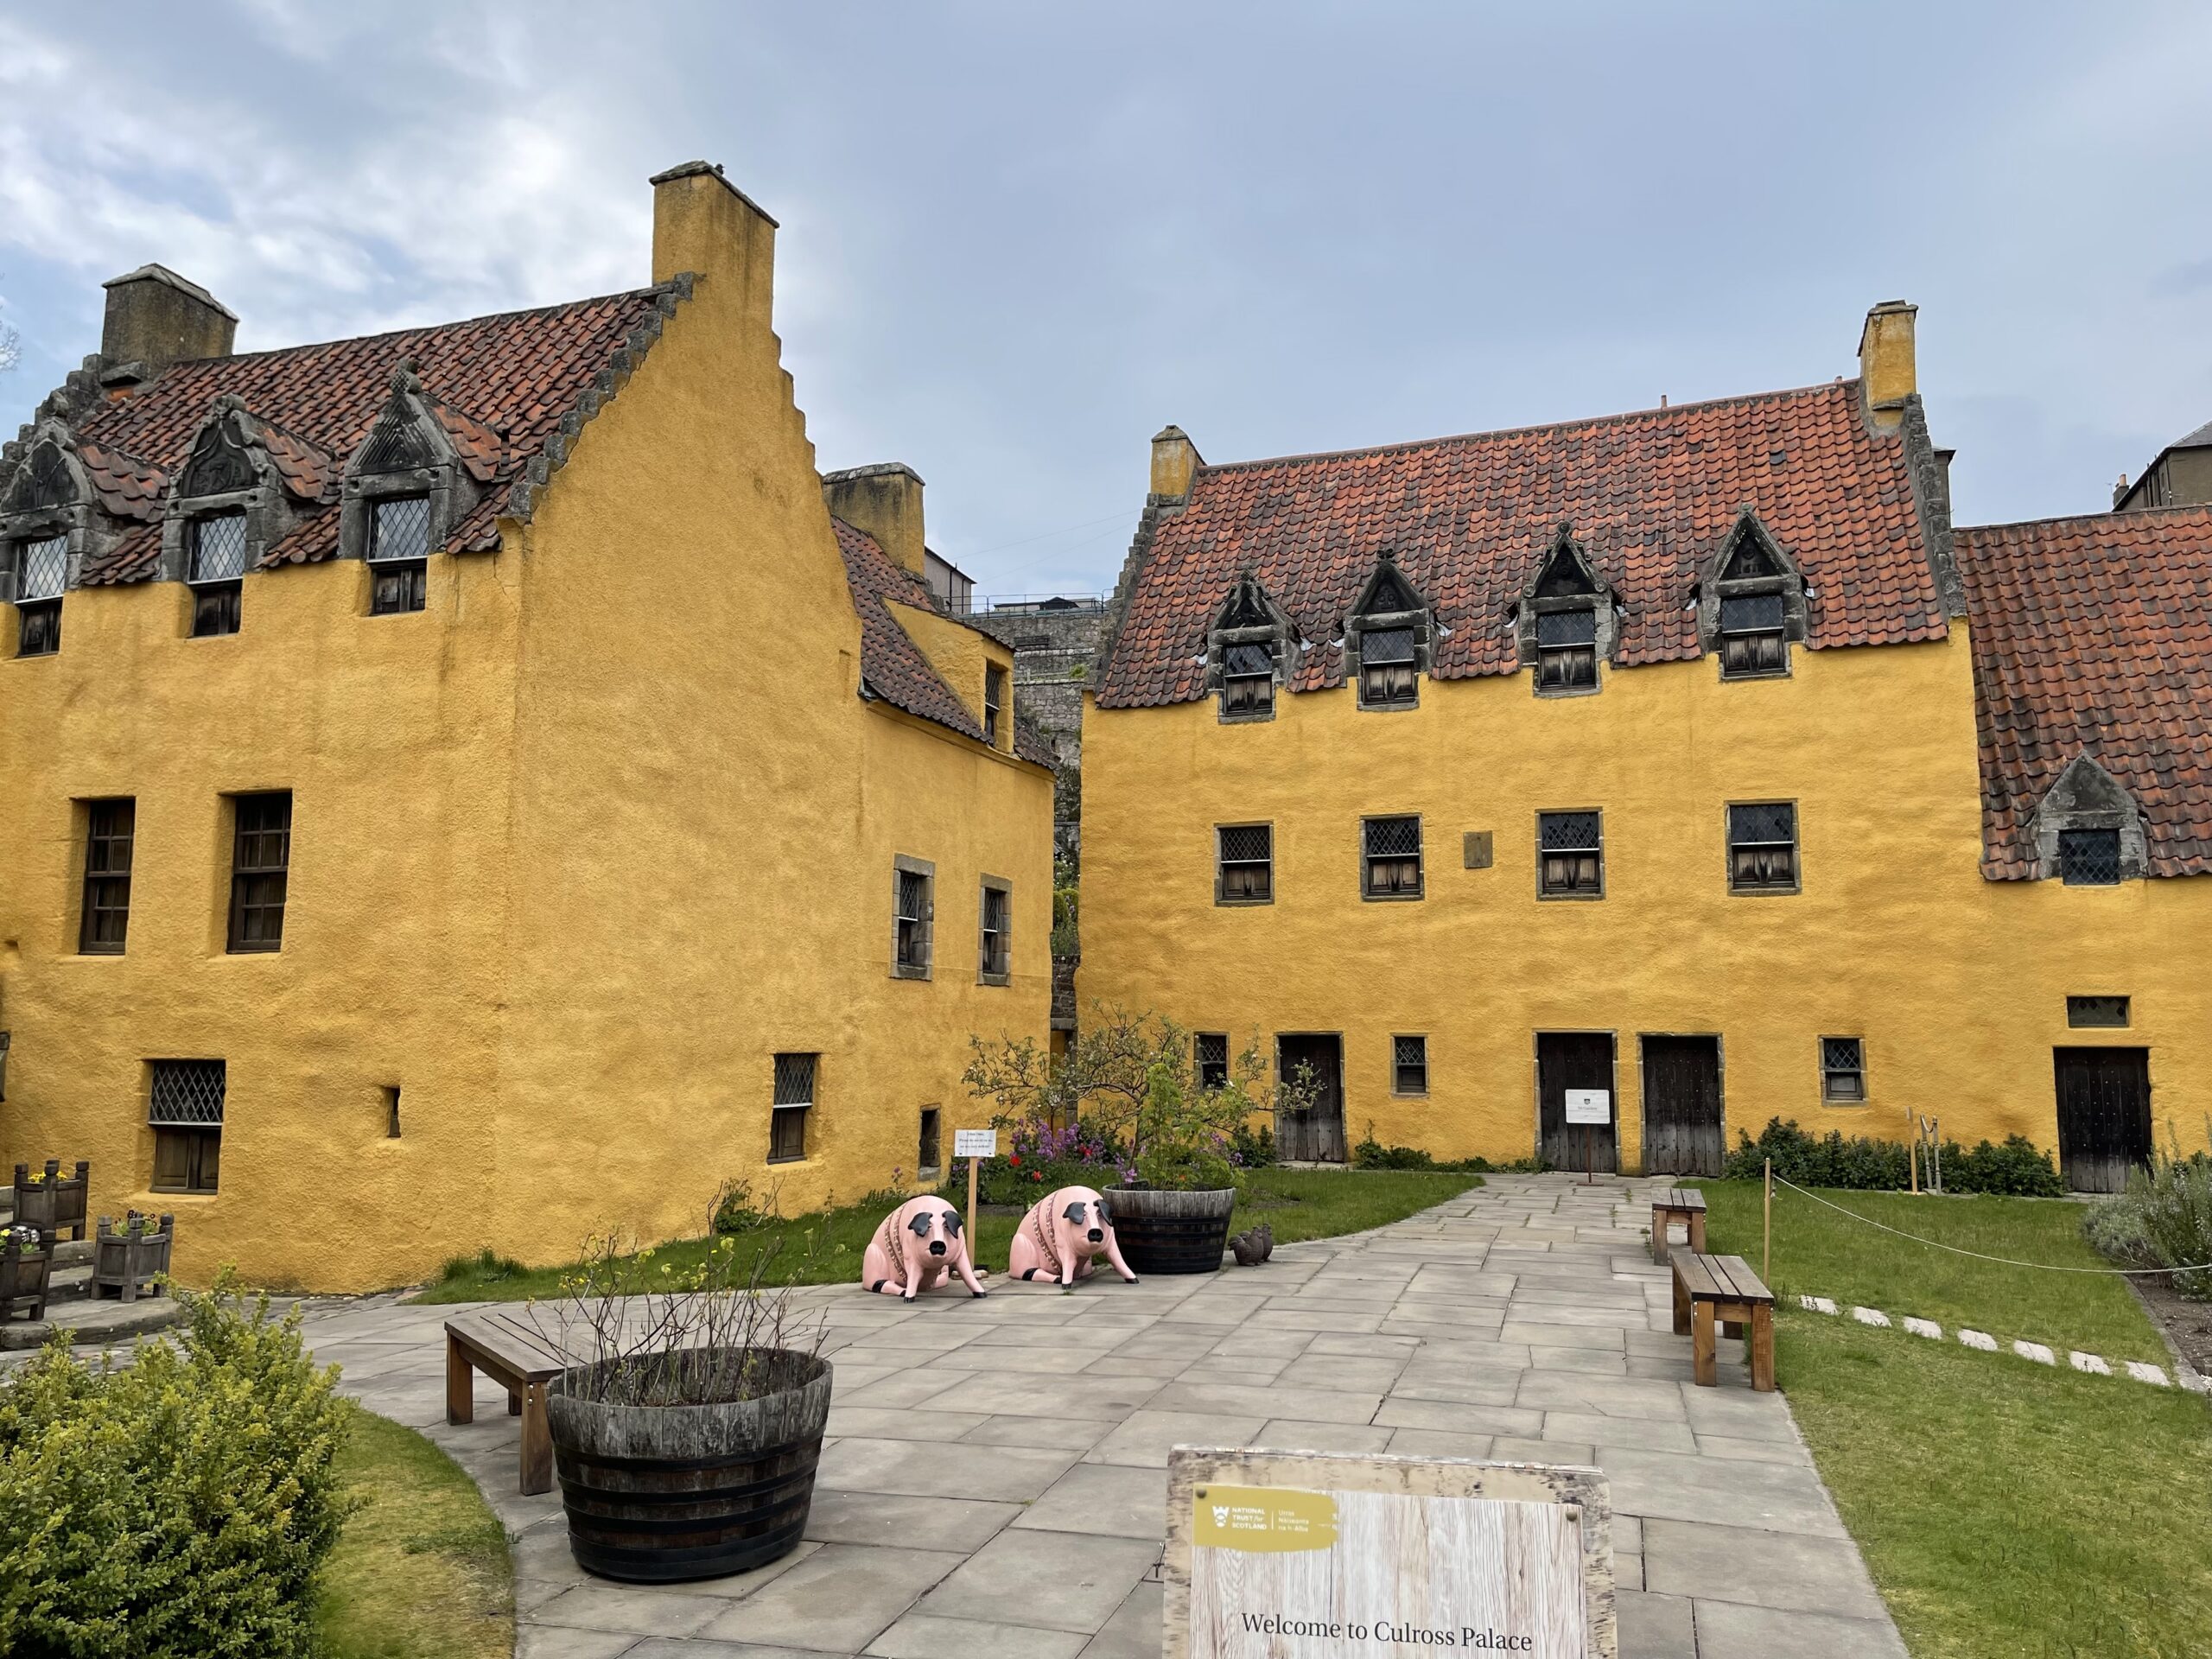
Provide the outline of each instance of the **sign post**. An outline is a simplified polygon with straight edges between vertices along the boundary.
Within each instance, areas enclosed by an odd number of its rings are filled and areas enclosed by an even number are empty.
[[[1585,1128],[1586,1171],[1586,1185],[1594,1183],[1594,1128],[1611,1122],[1611,1090],[1600,1089],[1566,1089],[1564,1101],[1565,1122],[1570,1126],[1580,1125]]]
[[[1525,1656],[1532,1659],[1618,1659],[1609,1492],[1605,1476],[1593,1468],[1415,1458],[1185,1448],[1170,1452],[1166,1548],[1164,1659],[1348,1659],[1442,1651]]]
[[[979,1160],[997,1156],[997,1131],[994,1128],[955,1130],[954,1154],[968,1160],[968,1192],[967,1212],[968,1244],[970,1262],[974,1261],[977,1249],[976,1228]]]

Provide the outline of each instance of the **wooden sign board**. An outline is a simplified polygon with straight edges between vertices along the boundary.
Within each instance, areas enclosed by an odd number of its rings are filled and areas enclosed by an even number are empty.
[[[1611,1122],[1611,1106],[1610,1091],[1606,1090],[1567,1089],[1564,1100],[1564,1122],[1569,1125],[1606,1126]]]
[[[1609,1500],[1605,1476],[1593,1468],[1451,1459],[1175,1447],[1170,1455],[1166,1544],[1164,1659],[1344,1659],[1380,1654],[1518,1655],[1529,1659],[1618,1659]]]
[[[958,1158],[992,1158],[997,1156],[997,1131],[994,1128],[974,1129],[955,1128],[954,1157]]]

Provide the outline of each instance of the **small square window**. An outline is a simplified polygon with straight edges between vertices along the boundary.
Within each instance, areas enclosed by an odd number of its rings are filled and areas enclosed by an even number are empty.
[[[1201,1090],[1219,1090],[1228,1085],[1230,1071],[1229,1042],[1226,1033],[1199,1033],[1195,1035],[1194,1045],[1197,1080]]]
[[[919,1174],[931,1174],[941,1170],[940,1108],[930,1106],[920,1109],[917,1170]]]
[[[1587,689],[1597,685],[1596,619],[1593,609],[1541,612],[1537,617],[1537,686],[1540,690],[1556,691]]]
[[[1417,816],[1368,818],[1363,821],[1363,897],[1369,899],[1419,899],[1422,893],[1422,865],[1421,822]]]
[[[1272,902],[1272,830],[1268,824],[1223,825],[1217,828],[1217,902],[1224,904],[1254,904]]]
[[[894,976],[925,978],[931,974],[933,874],[927,869],[902,864],[894,870]]]
[[[2059,831],[2059,860],[2061,877],[2065,885],[2116,885],[2121,880],[2120,831],[2116,829],[2071,829]]]
[[[1418,702],[1418,673],[1414,631],[1410,627],[1367,630],[1360,635],[1360,700],[1363,707],[1404,707]]]
[[[1428,1076],[1425,1035],[1399,1035],[1393,1038],[1394,1060],[1393,1093],[1402,1096],[1425,1096],[1428,1090]]]
[[[1722,599],[1720,605],[1721,664],[1723,678],[1749,677],[1784,673],[1788,668],[1786,616],[1783,597],[1779,594],[1761,594]]]
[[[817,1054],[810,1053],[778,1053],[774,1058],[770,1150],[768,1162],[801,1161],[807,1156],[807,1120],[815,1099]]]
[[[1548,898],[1596,898],[1603,896],[1603,862],[1600,814],[1595,810],[1539,813],[1539,894]]]
[[[2131,999],[2125,995],[2070,995],[2066,998],[2068,1026],[2079,1028],[2126,1028],[2131,1024]]]
[[[1833,1104],[1862,1104],[1866,1098],[1862,1039],[1855,1037],[1825,1037],[1820,1039],[1823,1099]]]
[[[1273,713],[1274,688],[1273,652],[1267,645],[1247,643],[1228,645],[1224,653],[1220,713],[1223,718],[1262,718]]]
[[[1739,892],[1791,892],[1798,887],[1798,863],[1795,807],[1786,803],[1732,804],[1728,807],[1729,869],[1731,888]]]
[[[129,918],[135,831],[135,800],[121,798],[88,803],[83,890],[81,901],[79,953],[86,954],[124,954]]]

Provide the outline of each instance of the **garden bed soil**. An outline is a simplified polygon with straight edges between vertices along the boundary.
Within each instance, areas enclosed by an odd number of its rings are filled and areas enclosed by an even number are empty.
[[[2212,1303],[2185,1300],[2161,1276],[2145,1276],[2128,1281],[2152,1320],[2176,1349],[2201,1374],[2212,1376]]]

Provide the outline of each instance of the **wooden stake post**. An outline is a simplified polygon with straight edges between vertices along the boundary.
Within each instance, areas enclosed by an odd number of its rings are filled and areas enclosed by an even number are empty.
[[[994,1128],[955,1130],[955,1156],[968,1160],[968,1195],[966,1224],[969,1260],[975,1262],[977,1249],[976,1220],[979,1163],[982,1159],[997,1156],[997,1131]]]
[[[1763,1212],[1763,1244],[1762,1281],[1771,1287],[1770,1262],[1771,1256],[1771,1203],[1773,1190],[1773,1178],[1771,1159],[1768,1158],[1764,1163]]]

